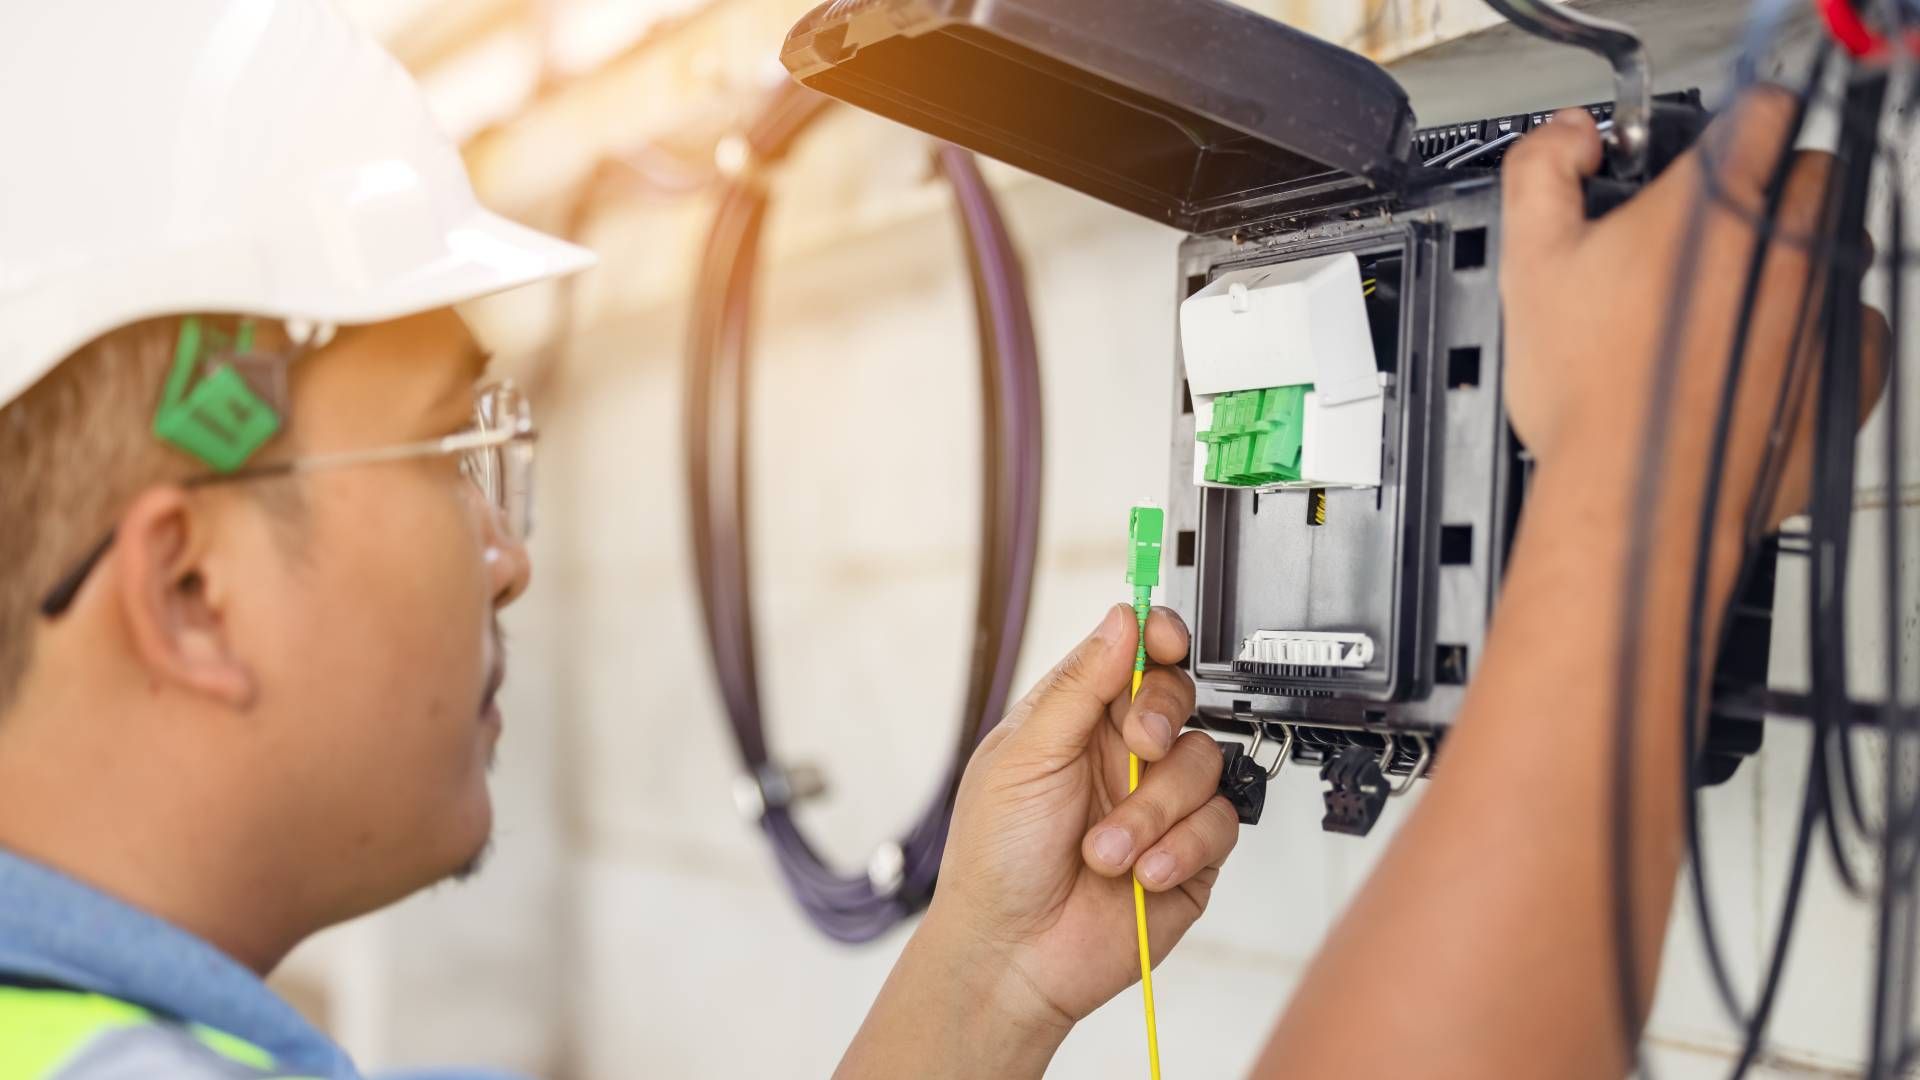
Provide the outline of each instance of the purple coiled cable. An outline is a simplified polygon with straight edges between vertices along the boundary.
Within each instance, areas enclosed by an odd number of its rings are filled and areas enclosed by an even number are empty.
[[[902,856],[898,883],[884,888],[866,874],[837,871],[813,848],[785,801],[764,799],[761,820],[783,877],[808,917],[828,936],[844,942],[868,942],[926,906],[934,889],[960,775],[974,749],[1004,713],[1026,622],[1037,555],[1041,484],[1041,395],[1035,334],[1022,269],[1003,218],[970,153],[942,145],[936,162],[954,191],[956,215],[964,233],[980,331],[985,461],[980,579],[968,692],[951,763],[934,795],[898,844]],[[693,540],[702,612],[721,697],[746,770],[757,779],[778,771],[769,751],[758,687],[747,541],[747,408],[751,346],[751,310],[768,199],[764,168],[780,161],[830,104],[830,100],[795,84],[781,87],[746,131],[751,165],[725,184],[700,267],[690,339],[685,421]]]

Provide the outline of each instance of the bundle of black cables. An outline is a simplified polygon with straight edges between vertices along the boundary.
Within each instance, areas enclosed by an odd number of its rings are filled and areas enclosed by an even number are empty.
[[[939,787],[904,837],[863,874],[837,872],[809,843],[795,818],[796,778],[772,755],[766,734],[756,661],[748,536],[751,321],[763,228],[769,207],[768,174],[833,102],[795,84],[778,90],[744,134],[746,162],[725,183],[699,272],[688,352],[685,425],[693,538],[701,606],[721,695],[754,797],[751,801],[792,892],[810,919],[828,936],[844,942],[868,942],[927,905],[933,892],[960,775],[978,742],[1002,716],[1024,631],[1036,561],[1041,481],[1041,405],[1037,350],[1022,268],[1000,212],[971,155],[948,145],[937,149],[937,166],[952,188],[966,243],[980,338],[985,468],[979,575],[968,688],[950,763]]]
[[[1914,885],[1920,854],[1920,718],[1903,700],[1905,673],[1902,651],[1902,427],[1900,353],[1906,242],[1901,176],[1885,142],[1895,73],[1909,113],[1920,84],[1899,46],[1876,58],[1823,45],[1809,65],[1793,124],[1757,215],[1718,187],[1713,140],[1701,144],[1706,166],[1683,242],[1639,469],[1640,488],[1653,503],[1665,472],[1672,388],[1709,206],[1743,216],[1756,234],[1715,417],[1692,571],[1680,745],[1693,905],[1717,991],[1744,1041],[1733,1075],[1743,1076],[1761,1056],[1797,922],[1814,832],[1823,826],[1839,875],[1853,892],[1867,894],[1843,834],[1848,826],[1880,844],[1872,1031],[1867,1075],[1878,1080],[1906,1069],[1916,1046],[1910,1031],[1920,899]],[[1741,372],[1770,247],[1786,244],[1803,249],[1814,269],[1798,302],[1789,373],[1774,405],[1767,457],[1746,520],[1747,573],[1777,550],[1811,559],[1808,638],[1812,680],[1805,711],[1813,736],[1785,894],[1759,994],[1749,1011],[1734,989],[1713,914],[1695,786],[1708,567]],[[1848,695],[1846,586],[1851,562],[1855,482],[1855,438],[1862,402],[1865,349],[1861,322],[1862,276],[1876,257],[1864,238],[1873,179],[1893,160],[1887,220],[1890,342],[1886,394],[1884,560],[1877,586],[1884,597],[1886,696],[1879,705],[1861,705]],[[1630,815],[1635,701],[1648,576],[1655,539],[1650,518],[1636,528],[1627,559],[1629,589],[1615,685],[1615,736],[1610,837],[1619,998],[1624,1031],[1633,1031],[1642,1007],[1635,949]],[[1837,160],[1824,192],[1818,230],[1800,235],[1780,225],[1778,215],[1795,158],[1791,151],[1811,110],[1827,106],[1839,114]],[[1810,533],[1803,550],[1771,542],[1761,534],[1785,467],[1783,454],[1810,387],[1815,393]],[[1854,725],[1878,722],[1886,749],[1881,819],[1875,826],[1864,811],[1852,754]],[[1756,7],[1737,86],[1744,91],[1785,25],[1788,4],[1761,0]],[[1914,6],[1901,0],[1875,9],[1888,41],[1907,43],[1917,27]],[[1835,81],[1844,87],[1836,103],[1824,91]]]

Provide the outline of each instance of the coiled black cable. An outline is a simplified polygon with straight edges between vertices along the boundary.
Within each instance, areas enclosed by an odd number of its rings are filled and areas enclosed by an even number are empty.
[[[1648,572],[1652,562],[1653,514],[1631,529],[1625,562],[1627,588],[1614,674],[1614,735],[1608,840],[1613,889],[1611,901],[1615,938],[1618,1014],[1629,1057],[1641,1075],[1649,1075],[1636,1032],[1641,1009],[1632,872],[1631,798],[1640,653],[1637,644],[1646,615]],[[1736,206],[1719,187],[1711,135],[1701,142],[1700,186],[1687,217],[1675,270],[1675,288],[1664,317],[1647,418],[1646,439],[1637,464],[1637,487],[1655,507],[1665,471],[1673,387],[1695,280],[1700,270],[1708,207],[1718,202]],[[1699,861],[1701,849],[1692,782],[1701,658],[1698,632],[1704,625],[1704,586],[1697,578],[1690,586],[1689,638],[1683,689],[1681,778],[1685,788],[1688,837],[1696,863],[1693,882],[1718,986],[1734,1014],[1740,1013],[1719,954]],[[1746,295],[1721,396],[1723,415],[1715,419],[1707,502],[1716,503],[1726,435],[1760,272],[1774,238],[1774,221],[1788,164],[1784,159],[1771,172],[1765,209],[1755,230],[1754,265],[1749,266]],[[1747,1022],[1748,1046],[1735,1073],[1743,1072],[1756,1054],[1786,948],[1781,940],[1758,1013]],[[1783,938],[1790,934],[1799,892],[1796,880],[1788,899]],[[1702,507],[1707,532],[1697,539],[1707,545],[1718,507]],[[1739,90],[1757,67],[1752,43]],[[1790,158],[1791,142],[1783,148],[1782,159]],[[1796,863],[1804,873],[1804,849]],[[1702,552],[1696,550],[1696,578]]]
[[[970,674],[952,760],[938,790],[899,843],[894,875],[838,872],[812,847],[794,816],[789,779],[768,748],[756,663],[748,538],[748,413],[753,304],[763,228],[768,210],[767,169],[781,161],[833,102],[791,83],[775,93],[744,135],[749,163],[724,185],[698,275],[688,353],[685,421],[693,540],[701,608],[721,696],[743,763],[759,794],[760,820],[788,886],[810,919],[828,936],[847,943],[869,941],[925,906],[933,892],[959,778],[976,744],[1003,714],[1027,616],[1037,554],[1041,473],[1041,413],[1037,345],[1020,262],[1003,219],[970,154],[945,145],[936,152],[939,170],[953,188],[974,288],[980,341],[985,460],[979,587],[970,646]]]
[[[1648,441],[1639,465],[1647,492],[1657,491],[1665,449],[1666,395],[1691,294],[1705,207],[1714,204],[1741,212],[1755,228],[1755,247],[1718,409],[1690,591],[1684,743],[1688,838],[1693,858],[1694,905],[1718,990],[1745,1037],[1733,1075],[1741,1077],[1760,1056],[1798,914],[1813,830],[1823,823],[1845,882],[1859,890],[1840,833],[1841,809],[1857,830],[1881,841],[1880,925],[1869,1076],[1882,1077],[1906,1065],[1915,1044],[1909,1028],[1914,972],[1914,864],[1920,861],[1920,794],[1901,799],[1897,764],[1908,757],[1889,745],[1883,824],[1870,831],[1852,767],[1850,729],[1858,720],[1846,686],[1846,578],[1850,559],[1855,446],[1864,362],[1860,275],[1870,262],[1869,249],[1851,239],[1864,235],[1870,182],[1884,154],[1880,134],[1887,92],[1886,72],[1850,62],[1840,127],[1839,167],[1827,186],[1819,231],[1797,238],[1777,228],[1780,188],[1791,165],[1791,136],[1769,182],[1765,207],[1758,215],[1732,202],[1718,186],[1710,146],[1703,146],[1706,181],[1692,213],[1662,347]],[[1707,549],[1716,518],[1728,433],[1756,295],[1757,276],[1775,243],[1803,243],[1813,263],[1792,343],[1792,366],[1775,406],[1771,438],[1747,529],[1748,561],[1756,557],[1761,521],[1781,477],[1781,450],[1798,419],[1805,376],[1802,343],[1819,286],[1816,340],[1824,347],[1817,379],[1811,555],[1814,559],[1808,625],[1814,684],[1810,699],[1814,733],[1789,879],[1760,995],[1753,1014],[1744,1014],[1729,980],[1713,924],[1691,768],[1696,732]],[[1650,526],[1640,526],[1630,544],[1628,613],[1616,675],[1616,747],[1611,834],[1621,1012],[1629,1030],[1639,1007],[1634,963],[1630,835],[1626,807],[1630,787],[1632,690],[1639,661],[1632,644],[1642,618]],[[1904,740],[1916,718],[1899,703],[1904,677],[1900,647],[1899,405],[1888,402],[1886,564],[1888,693],[1879,718],[1890,739]],[[1898,394],[1902,272],[1906,262],[1903,199],[1895,189],[1891,211],[1893,301],[1889,314],[1894,346],[1889,393]],[[1828,51],[1822,49],[1811,70],[1795,132],[1822,81]]]
[[[1851,562],[1853,505],[1856,473],[1855,443],[1861,400],[1862,326],[1851,314],[1860,308],[1860,275],[1836,272],[1829,282],[1827,347],[1817,406],[1811,540],[1813,555],[1809,640],[1819,644],[1812,652],[1812,690],[1817,736],[1826,739],[1832,785],[1844,796],[1833,800],[1827,836],[1836,868],[1848,890],[1863,898],[1867,891],[1842,838],[1840,811],[1844,810],[1855,831],[1871,834],[1861,803],[1852,752],[1847,665],[1846,583]],[[1841,211],[1836,222],[1836,237],[1864,236],[1869,190],[1878,149],[1879,123],[1886,99],[1887,79],[1885,73],[1867,73],[1855,79],[1847,90],[1842,114]]]
[[[1684,767],[1681,771],[1688,849],[1697,856],[1690,861],[1691,894],[1710,971],[1729,1015],[1750,1033],[1763,1033],[1779,983],[1776,976],[1764,982],[1754,1016],[1748,1018],[1735,993],[1714,919],[1706,866],[1699,857],[1702,835],[1694,765],[1698,758],[1705,627],[1705,597],[1714,531],[1719,518],[1722,484],[1734,405],[1753,324],[1754,305],[1773,245],[1756,238],[1743,285],[1741,313],[1733,335],[1710,442],[1709,459],[1693,558],[1683,687],[1687,688],[1680,730]],[[1794,161],[1791,152],[1783,153],[1773,168],[1765,189],[1765,214],[1770,219],[1778,216]],[[1806,88],[1801,95],[1784,144],[1791,148],[1805,122],[1808,104],[1825,71],[1825,50],[1814,61]],[[1790,940],[1796,905],[1788,905],[1780,941]],[[1748,574],[1754,572],[1754,560],[1766,557],[1749,539]],[[1747,1053],[1757,1052],[1758,1037],[1749,1038]],[[1720,638],[1723,643],[1728,629],[1723,621]]]
[[[1897,1070],[1909,1037],[1914,969],[1914,900],[1912,857],[1914,838],[1911,809],[1902,806],[1900,768],[1913,743],[1912,717],[1900,706],[1905,683],[1901,644],[1903,585],[1899,562],[1902,549],[1902,387],[1896,342],[1888,369],[1884,403],[1885,415],[1884,478],[1887,494],[1883,538],[1887,549],[1884,619],[1886,686],[1881,718],[1887,742],[1882,780],[1887,811],[1880,832],[1881,876],[1876,915],[1878,941],[1870,1036],[1869,1075],[1878,1075]],[[1888,227],[1892,250],[1889,274],[1888,325],[1900,326],[1903,314],[1905,223],[1904,194],[1897,178],[1890,188]]]

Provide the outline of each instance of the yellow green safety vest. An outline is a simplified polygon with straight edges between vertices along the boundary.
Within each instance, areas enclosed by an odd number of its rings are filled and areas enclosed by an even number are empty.
[[[205,1026],[185,1022],[125,1001],[50,984],[8,980],[0,983],[0,1080],[259,1080],[289,1076],[276,1068],[271,1054],[249,1042]]]

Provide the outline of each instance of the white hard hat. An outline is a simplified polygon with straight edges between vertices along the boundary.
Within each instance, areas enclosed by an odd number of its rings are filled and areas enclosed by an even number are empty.
[[[0,262],[0,408],[5,406],[87,341],[118,326],[160,315],[215,311],[330,324],[364,324],[419,313],[590,267],[592,253],[503,219],[478,206],[457,147],[433,124],[420,91],[397,63],[322,0],[17,0],[0,6]]]

